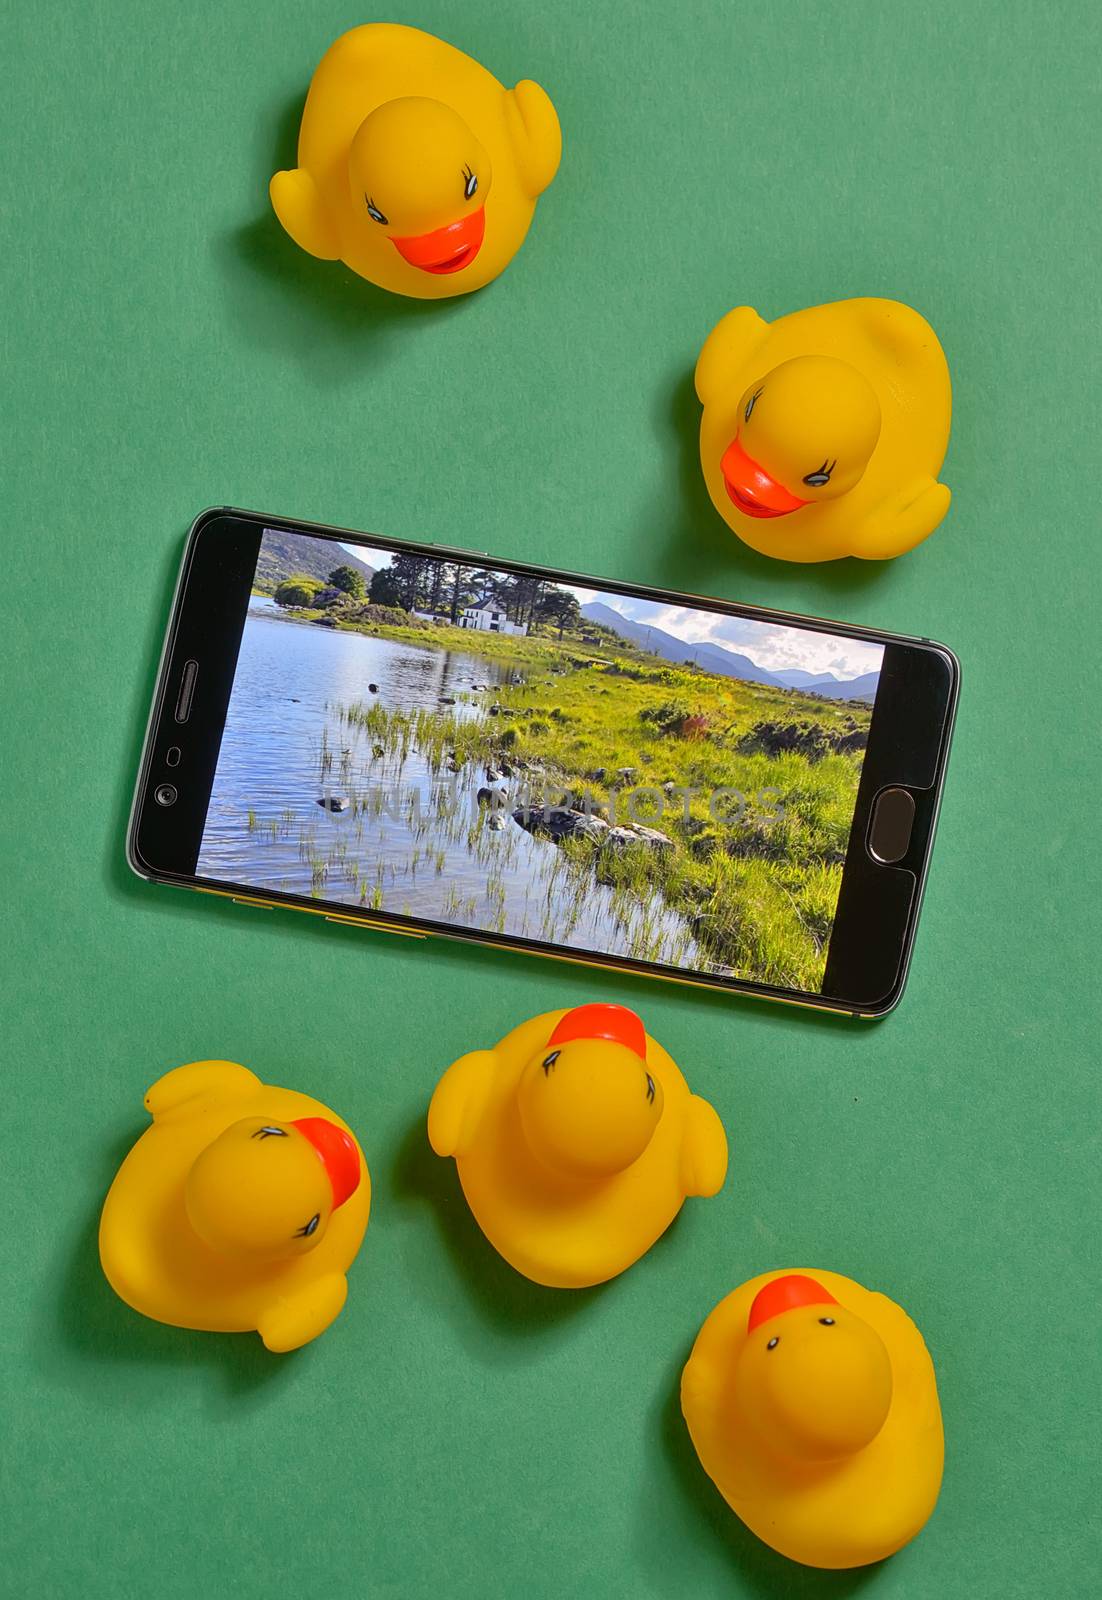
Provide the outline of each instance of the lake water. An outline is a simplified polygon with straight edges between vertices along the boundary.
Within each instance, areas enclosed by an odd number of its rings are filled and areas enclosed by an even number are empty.
[[[692,967],[705,964],[682,917],[666,910],[656,895],[644,902],[596,883],[593,873],[551,842],[531,836],[504,811],[497,831],[475,794],[488,780],[486,766],[472,762],[450,775],[414,744],[385,751],[369,730],[341,713],[358,705],[393,713],[432,712],[461,721],[487,717],[494,685],[513,680],[515,669],[463,652],[419,646],[284,619],[269,598],[254,596],[250,604],[197,870],[215,880],[414,916],[454,926],[482,929]],[[347,804],[338,814],[317,802],[334,798]]]

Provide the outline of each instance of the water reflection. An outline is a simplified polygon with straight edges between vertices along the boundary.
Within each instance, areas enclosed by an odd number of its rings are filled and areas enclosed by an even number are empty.
[[[207,878],[410,915],[453,925],[557,942],[590,950],[696,966],[700,958],[684,919],[666,910],[657,895],[640,896],[596,883],[587,853],[571,853],[523,831],[508,814],[478,806],[477,790],[499,782],[483,763],[441,763],[440,749],[427,753],[413,742],[385,749],[362,723],[345,715],[349,707],[378,705],[391,713],[439,712],[458,723],[488,717],[494,686],[513,680],[515,670],[470,654],[282,620],[272,602],[254,596],[245,630],[197,870]]]

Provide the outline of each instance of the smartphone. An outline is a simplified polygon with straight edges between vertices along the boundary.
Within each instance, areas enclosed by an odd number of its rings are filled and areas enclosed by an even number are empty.
[[[957,658],[942,644],[455,550],[221,508],[200,514],[189,534],[160,667],[127,837],[129,864],[145,878],[415,937],[446,936],[871,1017],[890,1011],[903,991],[935,831],[960,680]]]

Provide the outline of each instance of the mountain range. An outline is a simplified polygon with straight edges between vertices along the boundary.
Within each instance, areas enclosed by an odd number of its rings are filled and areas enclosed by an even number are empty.
[[[825,682],[819,682],[808,688],[811,693],[833,699],[854,700],[859,699],[871,701],[875,697],[880,675],[879,671],[864,674],[852,680]]]
[[[774,674],[758,666],[745,655],[709,642],[690,644],[653,625],[634,622],[600,601],[591,601],[581,607],[582,616],[613,631],[663,659],[679,664],[694,662],[712,673],[778,688],[799,688],[833,699],[871,699],[875,694],[879,673],[868,673],[852,680],[839,680],[833,673],[810,673],[800,669],[785,669]]]
[[[835,683],[840,681],[835,673],[812,673],[802,669],[785,669],[774,673],[774,677],[786,685],[794,687],[810,687],[825,683]]]
[[[581,608],[582,617],[607,627],[646,650],[674,663],[697,663],[715,673],[775,687],[783,687],[779,680],[744,656],[709,643],[689,644],[655,626],[633,622],[600,601],[585,603]]]
[[[266,529],[261,544],[254,580],[254,588],[270,594],[289,577],[303,575],[325,581],[335,568],[347,565],[360,572],[368,585],[376,570],[351,554],[335,541]]]

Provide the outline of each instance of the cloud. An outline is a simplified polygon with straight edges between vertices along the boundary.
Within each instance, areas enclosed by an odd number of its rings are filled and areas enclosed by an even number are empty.
[[[631,620],[653,625],[687,643],[712,643],[748,656],[757,665],[769,672],[797,668],[813,673],[831,672],[844,681],[880,669],[883,655],[882,645],[819,631],[688,607],[678,607],[604,592],[597,598]]]
[[[394,552],[363,545],[341,542],[341,548],[345,550],[376,570],[388,567]]]

